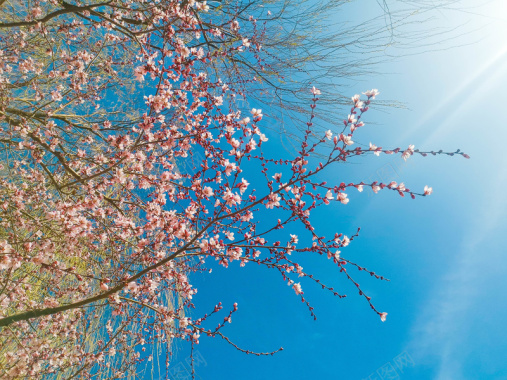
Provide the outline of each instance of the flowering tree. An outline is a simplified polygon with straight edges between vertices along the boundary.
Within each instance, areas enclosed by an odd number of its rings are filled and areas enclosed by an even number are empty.
[[[141,354],[145,344],[169,345],[173,339],[182,339],[198,345],[200,336],[217,336],[244,352],[261,355],[235,345],[224,333],[224,327],[237,307],[236,303],[224,314],[221,303],[201,318],[190,319],[187,313],[196,290],[188,280],[191,273],[204,270],[209,259],[227,267],[236,261],[242,266],[253,262],[279,272],[298,297],[313,310],[303,295],[302,282],[315,282],[338,297],[345,296],[323,284],[297,262],[301,254],[323,255],[352,283],[383,322],[387,314],[376,308],[349,272],[354,267],[380,279],[385,279],[342,256],[340,250],[358,235],[322,236],[311,223],[311,211],[335,201],[347,204],[349,190],[388,191],[412,197],[430,195],[429,186],[417,193],[398,183],[327,183],[320,180],[330,167],[361,155],[400,154],[406,160],[412,155],[442,154],[443,152],[420,152],[412,147],[387,149],[370,144],[369,148],[354,147],[354,131],[364,126],[364,115],[379,92],[374,90],[352,97],[350,113],[341,128],[320,133],[314,126],[320,90],[308,87],[308,119],[295,158],[270,157],[261,147],[270,142],[263,132],[262,109],[252,109],[246,114],[235,105],[238,98],[244,97],[250,84],[257,87],[269,79],[262,52],[263,27],[255,17],[246,15],[247,7],[214,5],[192,0],[151,2],[119,0],[68,3],[62,0],[27,3],[0,3],[2,20],[0,24],[1,150],[0,209],[0,377],[8,379],[52,377],[73,378],[123,378],[133,374],[146,357]],[[305,227],[312,244],[300,245],[298,236],[279,232],[299,223]],[[213,328],[208,321],[215,314],[223,314],[224,322]],[[192,169],[182,172],[177,164],[191,161]],[[459,151],[444,154],[467,156]],[[271,223],[261,217],[268,212]]]

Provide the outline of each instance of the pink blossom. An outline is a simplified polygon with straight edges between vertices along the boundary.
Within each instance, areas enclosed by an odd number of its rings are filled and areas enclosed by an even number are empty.
[[[368,91],[367,91],[362,94],[366,95],[368,98],[375,99],[376,96],[380,94],[378,90],[377,89],[373,89]]]
[[[269,209],[274,209],[272,208],[277,207],[281,204],[279,202],[281,198],[278,195],[278,194],[271,193],[268,198],[268,202],[266,203],[266,207]]]
[[[337,197],[337,201],[338,200],[343,204],[347,204],[349,202],[349,198],[348,200],[347,194],[343,193],[338,193]]]
[[[261,120],[263,116],[262,111],[261,109],[257,109],[253,108],[251,111],[251,112],[253,116],[255,121],[257,121]]]
[[[239,124],[245,125],[249,123],[250,122],[250,118],[248,117],[247,117],[243,118],[243,119],[239,121]]]
[[[134,71],[134,74],[136,78],[139,82],[143,82],[145,80],[144,76],[146,73],[146,68],[143,66],[139,66],[141,67],[137,67]]]
[[[347,136],[343,135],[342,136],[342,141],[347,145],[351,145],[355,142],[352,141],[352,136],[348,135]]]
[[[354,107],[356,108],[360,108],[362,107],[364,103],[360,100],[360,95],[357,94],[352,97],[352,101],[354,102]],[[363,125],[358,125],[358,127],[362,126]]]
[[[231,22],[231,30],[234,31],[238,31],[240,29],[239,22],[235,20]]]
[[[320,92],[322,91],[318,90],[314,85],[311,90],[311,92],[314,96],[319,95],[322,93]]]
[[[137,284],[134,282],[129,282],[127,285],[127,289],[132,292],[137,290]]]
[[[424,188],[424,195],[431,195],[433,191],[434,190],[430,187],[426,186]]]
[[[250,184],[244,178],[243,177],[241,181],[237,186],[239,189],[241,194],[243,194],[247,189]]]
[[[243,222],[247,222],[251,220],[252,218],[253,220],[253,213],[249,210],[247,211],[242,215],[241,219]]]
[[[402,157],[405,161],[414,153],[414,145],[411,145],[403,152]]]
[[[235,163],[231,162],[227,159],[225,161],[224,159],[223,167],[224,165],[225,169],[224,171],[227,176],[230,176],[232,172],[237,170],[237,166]]]
[[[61,94],[58,90],[54,90],[51,92],[51,96],[52,100],[56,101],[58,102],[63,100],[63,98]]]
[[[33,7],[31,13],[34,18],[38,18],[42,15],[42,11],[41,7]]]
[[[237,205],[241,203],[241,198],[238,194],[234,193],[233,193],[228,189],[222,197],[228,206],[233,206]]]
[[[212,196],[213,196],[213,191],[211,187],[207,186],[205,187],[204,187],[202,192],[204,196],[208,197],[208,198]]]
[[[233,138],[232,138],[229,143],[230,143],[232,147],[236,149],[240,147],[240,142],[237,140]]]
[[[198,3],[197,1],[195,5],[197,10],[203,12],[208,12],[209,10],[209,6],[207,5],[207,1],[199,1]]]
[[[354,114],[349,114],[348,117],[347,122],[352,124],[356,122],[357,120]]]
[[[375,145],[370,142],[369,145],[370,145],[369,150],[374,152],[375,155],[378,156],[380,155],[381,150]]]

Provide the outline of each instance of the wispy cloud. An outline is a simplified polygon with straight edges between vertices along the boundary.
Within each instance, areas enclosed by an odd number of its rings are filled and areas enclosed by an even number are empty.
[[[498,226],[503,223],[507,212],[507,204],[504,190],[507,186],[507,171],[503,170],[498,172],[498,177],[490,182],[495,184],[492,190],[477,207],[483,210],[470,225],[470,231],[464,231],[461,246],[457,246],[454,257],[446,274],[441,279],[436,279],[434,288],[429,290],[430,297],[423,307],[412,329],[412,338],[407,349],[419,358],[415,361],[425,362],[425,358],[432,361],[435,357],[438,362],[438,374],[435,378],[440,380],[455,379],[467,379],[466,373],[463,373],[464,362],[467,350],[478,349],[467,333],[473,330],[474,317],[476,318],[484,294],[490,294],[497,291],[498,284],[485,280],[497,271],[499,263],[507,267],[506,259],[500,257],[502,253],[492,250],[484,249],[485,243],[494,238],[498,239]],[[503,158],[502,162],[497,162],[498,168],[507,167],[507,158]]]

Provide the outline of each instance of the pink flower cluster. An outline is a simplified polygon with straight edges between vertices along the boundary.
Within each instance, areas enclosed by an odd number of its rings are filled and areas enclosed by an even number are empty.
[[[255,353],[237,346],[222,332],[238,308],[236,303],[227,314],[219,302],[211,312],[193,320],[189,316],[197,291],[190,281],[193,274],[211,272],[215,263],[224,266],[256,264],[279,272],[282,278],[316,317],[301,287],[313,282],[340,298],[345,296],[304,270],[298,259],[311,255],[327,257],[338,273],[352,283],[383,322],[388,314],[378,311],[350,273],[353,267],[380,280],[384,278],[347,259],[346,248],[359,233],[347,237],[337,232],[326,237],[310,220],[317,208],[334,203],[342,207],[356,200],[351,190],[393,191],[413,198],[433,193],[427,185],[422,193],[411,191],[402,183],[344,183],[333,177],[333,184],[321,181],[337,165],[360,155],[400,154],[404,160],[414,155],[465,153],[421,152],[410,145],[408,149],[384,149],[371,144],[365,150],[353,134],[365,125],[363,118],[379,91],[372,90],[353,97],[350,111],[341,128],[328,130],[317,128],[316,108],[322,92],[317,88],[309,89],[308,120],[294,157],[268,156],[261,144],[271,143],[263,130],[263,109],[239,109],[234,100],[244,96],[244,87],[259,82],[257,68],[263,67],[261,31],[254,16],[247,19],[235,13],[217,19],[215,6],[206,2],[169,0],[160,2],[128,1],[69,5],[58,1],[38,2],[19,9],[12,25],[2,24],[5,31],[0,42],[0,152],[2,156],[0,186],[0,378],[40,378],[56,374],[66,378],[87,378],[101,372],[112,378],[126,378],[144,359],[145,345],[165,344],[168,350],[175,339],[187,340],[193,348],[205,336],[218,337],[242,352],[265,355],[279,351]],[[230,64],[235,64],[252,60],[255,70],[226,71]],[[223,313],[223,321],[213,328],[211,318]],[[294,235],[295,226],[303,226],[307,234]],[[89,345],[91,330],[96,340]]]

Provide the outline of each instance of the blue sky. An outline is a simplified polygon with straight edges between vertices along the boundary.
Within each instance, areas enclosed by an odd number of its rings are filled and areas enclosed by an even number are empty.
[[[390,313],[384,324],[365,302],[326,260],[309,260],[303,265],[325,281],[349,296],[341,301],[307,282],[302,282],[306,297],[315,308],[318,319],[314,322],[304,305],[274,272],[255,266],[214,270],[213,274],[193,279],[199,293],[193,298],[201,311],[209,311],[219,300],[227,307],[238,301],[239,309],[225,332],[238,345],[256,351],[271,351],[283,345],[284,351],[272,357],[246,356],[220,340],[203,337],[197,349],[200,360],[196,378],[218,379],[507,379],[507,285],[507,205],[505,193],[507,186],[507,115],[504,111],[507,90],[507,1],[463,1],[461,10],[435,12],[429,26],[462,25],[461,37],[443,43],[437,51],[397,58],[378,67],[378,72],[348,85],[350,96],[374,87],[382,91],[379,100],[402,101],[408,109],[391,108],[367,112],[366,125],[355,138],[358,142],[403,148],[411,144],[421,149],[463,150],[471,156],[470,161],[459,157],[411,157],[406,164],[399,157],[371,158],[340,168],[330,177],[340,183],[343,178],[395,180],[415,189],[430,185],[434,190],[433,196],[412,200],[387,192],[372,196],[366,192],[351,194],[349,205],[333,204],[315,216],[315,224],[325,235],[340,232],[351,235],[357,227],[363,228],[359,237],[341,254],[389,278],[390,283],[373,280],[363,273],[353,273],[379,310]],[[173,361],[181,369],[185,368],[186,347],[182,344]],[[345,17],[367,2],[360,2],[339,15]],[[376,5],[367,9],[372,16],[381,11]]]

